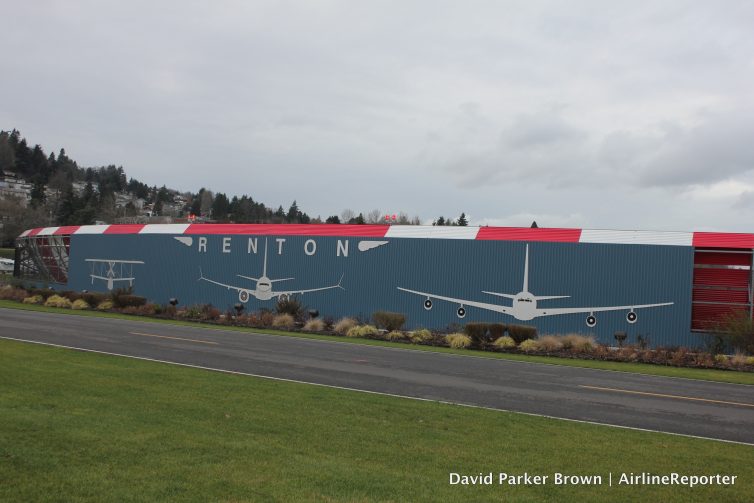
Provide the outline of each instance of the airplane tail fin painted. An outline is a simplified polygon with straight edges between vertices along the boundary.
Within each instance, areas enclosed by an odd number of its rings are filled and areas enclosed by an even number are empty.
[[[267,267],[267,261],[268,241],[266,237],[265,240],[265,251],[263,268],[263,272],[262,277],[267,277],[266,269]]]
[[[529,259],[529,246],[527,243],[526,247],[525,266],[524,272],[524,276],[522,292],[529,292],[528,287],[528,281]]]

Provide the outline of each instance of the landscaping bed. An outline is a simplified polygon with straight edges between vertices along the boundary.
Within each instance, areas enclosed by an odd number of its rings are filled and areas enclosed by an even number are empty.
[[[246,313],[240,304],[234,309],[223,311],[211,305],[176,306],[177,302],[165,305],[150,303],[143,297],[134,295],[128,290],[117,290],[110,293],[78,292],[57,292],[49,289],[27,288],[8,284],[0,287],[0,299],[74,310],[95,310],[164,319],[181,320],[218,325],[280,330],[349,338],[360,338],[416,345],[478,350],[491,352],[602,361],[640,363],[668,366],[754,372],[754,356],[739,351],[730,356],[721,352],[696,350],[682,347],[652,349],[638,345],[612,347],[597,343],[594,337],[580,334],[550,335],[539,335],[534,327],[493,323],[468,323],[464,326],[445,331],[431,331],[427,329],[404,331],[405,315],[381,311],[375,312],[369,320],[320,318],[316,312],[309,311],[295,298],[289,298],[278,302],[274,310],[264,310]]]

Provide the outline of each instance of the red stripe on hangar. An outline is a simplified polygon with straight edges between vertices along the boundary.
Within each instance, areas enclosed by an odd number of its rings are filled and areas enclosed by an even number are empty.
[[[390,226],[384,225],[321,224],[191,224],[184,232],[184,234],[223,235],[241,234],[246,235],[287,235],[365,237],[384,237]]]
[[[754,249],[754,234],[748,233],[728,233],[706,232],[694,232],[693,241],[693,246],[697,248],[722,248],[745,249]]]
[[[61,226],[52,234],[55,235],[68,235],[72,234],[81,227],[79,226]]]
[[[104,232],[104,234],[136,234],[140,232],[145,226],[144,224],[120,224],[116,225],[110,225]]]
[[[477,240],[525,241],[538,242],[565,242],[578,243],[581,235],[581,229],[558,228],[526,228],[504,227],[481,227],[476,237]]]

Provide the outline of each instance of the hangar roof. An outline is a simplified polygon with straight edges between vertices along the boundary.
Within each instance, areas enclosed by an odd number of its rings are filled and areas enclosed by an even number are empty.
[[[29,229],[18,237],[54,235],[103,234],[116,234],[257,235],[285,235],[402,238],[460,239],[514,241],[663,245],[713,248],[754,249],[754,233],[684,232],[670,231],[578,229],[568,228],[475,227],[442,226],[374,225],[321,224],[125,224],[51,227]]]

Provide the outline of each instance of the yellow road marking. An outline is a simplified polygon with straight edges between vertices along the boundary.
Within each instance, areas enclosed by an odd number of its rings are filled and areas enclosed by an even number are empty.
[[[216,342],[197,340],[178,337],[166,336],[151,334],[142,333],[136,332],[129,332],[129,334],[150,337],[162,338],[188,341],[213,345],[217,345]]]
[[[580,385],[578,387],[603,391],[607,391],[642,395],[676,399],[707,402],[748,407],[754,407],[754,404],[746,403],[734,402],[685,396],[655,393],[630,390],[628,390],[584,385]]]

